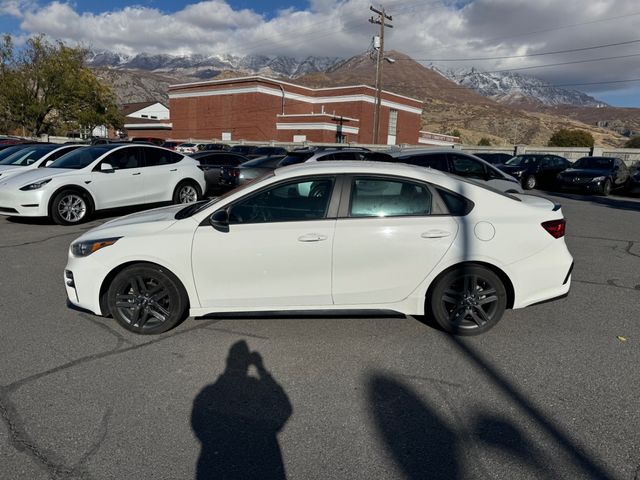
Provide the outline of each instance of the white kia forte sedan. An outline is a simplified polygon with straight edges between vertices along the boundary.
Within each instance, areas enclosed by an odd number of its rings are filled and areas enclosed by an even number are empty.
[[[198,162],[181,154],[162,148],[149,145],[129,144],[106,144],[77,149],[62,156],[44,168],[30,169],[13,175],[5,180],[0,176],[0,214],[11,216],[40,217],[49,217],[58,224],[65,225],[76,224],[85,220],[96,210],[162,202],[189,203],[197,201],[205,190],[204,172],[198,167]]]
[[[187,317],[227,312],[390,310],[410,315],[431,315],[446,331],[469,335],[484,332],[497,323],[507,308],[520,308],[568,294],[573,261],[564,241],[565,221],[559,207],[545,199],[527,195],[513,196],[433,170],[402,164],[342,161],[310,163],[284,168],[211,201],[186,206],[172,206],[115,219],[82,235],[71,244],[64,279],[69,301],[76,306],[104,316],[112,315],[124,328],[142,334],[163,333]]]

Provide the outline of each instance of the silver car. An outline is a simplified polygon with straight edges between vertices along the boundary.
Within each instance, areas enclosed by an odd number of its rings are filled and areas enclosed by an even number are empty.
[[[523,193],[523,189],[517,179],[500,170],[481,158],[452,149],[421,149],[419,150],[408,150],[390,153],[396,160],[403,163],[426,167],[450,173],[479,182],[484,183],[498,190],[508,193]]]

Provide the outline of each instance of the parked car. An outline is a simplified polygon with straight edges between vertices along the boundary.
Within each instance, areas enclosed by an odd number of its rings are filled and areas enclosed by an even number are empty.
[[[77,224],[89,218],[94,211],[140,204],[151,204],[159,202],[190,203],[198,200],[205,188],[204,174],[194,159],[160,147],[132,144],[113,144],[84,147],[77,149],[64,155],[45,168],[40,168],[19,173],[0,183],[0,214],[11,216],[36,217],[48,217],[58,224],[65,225]]]
[[[568,294],[573,262],[564,240],[565,222],[561,210],[549,200],[529,195],[509,195],[429,169],[383,162],[312,162],[281,170],[237,189],[226,196],[184,207],[172,206],[122,217],[90,230],[71,243],[64,278],[68,299],[73,305],[104,316],[111,315],[122,327],[137,333],[156,334],[172,328],[189,315],[198,316],[222,312],[344,310],[383,309],[410,315],[431,315],[446,332],[469,335],[485,332],[499,321],[507,307],[517,309]]]
[[[231,168],[239,166],[241,163],[246,162],[248,158],[238,154],[225,151],[219,150],[217,151],[202,151],[190,155],[190,157],[198,161],[200,168],[204,171],[207,188],[207,193],[213,193],[225,189],[223,184],[220,183],[222,168]]]
[[[266,175],[270,173],[277,168],[284,156],[279,156],[266,156],[248,160],[236,167],[222,167],[219,182],[220,186],[226,189],[234,188],[238,186]]]
[[[390,155],[385,153],[372,151],[368,149],[346,148],[348,149],[326,149],[305,149],[295,150],[287,154],[278,165],[280,167],[288,166],[307,162],[340,160],[383,161],[393,162],[394,158]]]
[[[628,188],[628,192],[632,194],[640,194],[640,168],[636,167],[635,169],[630,171],[630,176]]]
[[[67,144],[63,145],[57,144],[35,144],[19,150],[0,161],[0,176],[3,181],[8,177],[26,171],[37,168],[45,167],[46,163],[53,161],[78,148],[84,148],[84,145],[75,145]]]
[[[269,146],[260,147],[256,148],[253,152],[248,155],[249,158],[257,158],[267,156],[285,156],[288,152],[286,148],[280,147]]]
[[[493,165],[499,165],[505,163],[512,158],[513,158],[513,154],[501,153],[480,152],[478,153],[474,153],[473,155],[484,160]]]
[[[21,143],[19,144],[9,144],[4,148],[0,149],[0,161],[12,155],[16,152],[22,149],[35,145],[43,145],[43,143]]]
[[[529,190],[540,186],[550,188],[556,186],[558,174],[571,166],[571,162],[565,158],[556,155],[540,154],[525,154],[513,157],[503,165],[498,165],[499,169],[516,178],[520,181],[524,189]]]
[[[131,139],[130,137],[130,142],[135,143],[145,143],[154,145],[158,146],[162,146],[164,144],[165,140],[160,138],[152,137],[132,137]]]
[[[447,172],[466,178],[485,183],[490,186],[504,192],[511,193],[523,193],[522,188],[517,180],[489,163],[475,156],[454,150],[423,149],[417,150],[395,152],[391,154],[397,161]]]
[[[183,153],[195,153],[203,149],[206,144],[204,143],[182,143],[179,145],[174,149],[178,152]]]
[[[243,155],[248,157],[250,155],[257,150],[258,147],[254,145],[235,145],[230,148],[230,151],[239,154]]]
[[[218,143],[210,143],[208,144],[204,144],[200,149],[200,151],[222,151],[229,150],[230,146],[226,144]]]
[[[121,139],[117,138],[112,139],[108,138],[92,138],[90,142],[91,145],[101,145],[106,144],[121,143],[125,143],[125,141]]]
[[[161,147],[166,148],[172,150],[176,150],[176,147],[182,143],[183,142],[168,141],[166,141],[162,143]]]
[[[584,191],[591,193],[597,193],[606,196],[610,194],[613,190],[625,188],[629,182],[630,176],[629,169],[621,159],[613,157],[594,157],[583,157],[577,160],[571,167],[558,174],[557,178],[559,186],[563,189]]]

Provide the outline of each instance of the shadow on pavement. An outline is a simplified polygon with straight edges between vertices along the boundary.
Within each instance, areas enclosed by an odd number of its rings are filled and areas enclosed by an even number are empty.
[[[193,402],[191,425],[195,434],[202,444],[197,466],[196,479],[286,479],[285,469],[277,436],[292,413],[292,407],[286,393],[265,368],[259,352],[250,352],[245,340],[237,342],[230,348],[225,369],[215,382],[202,389]],[[248,368],[253,365],[257,371],[258,377],[250,376]]]
[[[618,197],[609,197],[587,194],[575,194],[558,191],[545,191],[544,193],[553,196],[600,205],[616,209],[636,211],[640,211],[640,201],[629,198],[629,200]]]

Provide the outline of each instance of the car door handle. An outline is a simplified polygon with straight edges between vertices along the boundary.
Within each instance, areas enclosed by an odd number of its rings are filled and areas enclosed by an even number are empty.
[[[312,242],[323,241],[329,238],[325,235],[313,233],[308,233],[298,237],[298,241],[303,242]]]
[[[135,172],[137,173],[132,173],[132,175],[139,175],[142,173],[140,172]]]
[[[168,171],[173,172],[177,171],[177,169],[171,169]]]
[[[430,230],[422,233],[421,236],[423,238],[441,238],[446,237],[451,235],[452,234],[448,231],[441,230],[437,229],[433,229],[435,230]]]

